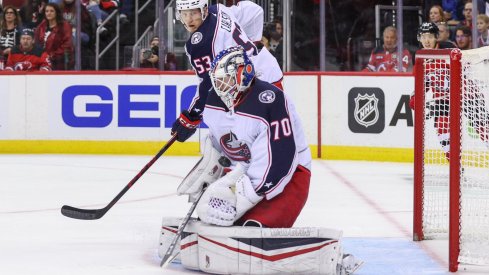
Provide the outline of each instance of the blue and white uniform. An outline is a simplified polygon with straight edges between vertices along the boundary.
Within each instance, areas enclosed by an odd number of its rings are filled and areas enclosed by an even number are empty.
[[[310,170],[311,155],[305,139],[304,133],[300,125],[298,115],[292,102],[284,92],[275,86],[258,79],[252,85],[243,97],[238,105],[234,106],[234,112],[228,112],[226,107],[220,98],[215,92],[209,93],[203,114],[204,121],[209,127],[214,147],[227,156],[234,164],[239,163],[248,169],[246,173],[258,195],[264,195],[269,200],[281,193],[284,188],[290,181],[299,164]]]
[[[256,4],[250,2],[244,5],[240,4],[233,8],[228,8],[220,4],[209,7],[209,14],[198,29],[194,32],[186,43],[185,48],[188,58],[192,66],[200,80],[198,91],[189,109],[189,111],[195,114],[201,114],[203,110],[208,94],[212,89],[212,85],[208,73],[215,56],[223,50],[230,47],[239,45],[243,47],[254,64],[258,79],[273,83],[283,80],[283,74],[276,60],[270,52],[264,48],[259,51],[249,37],[261,37],[262,28],[258,27],[254,15],[247,16],[243,15],[243,10],[255,8]],[[248,36],[244,31],[234,13],[240,14],[240,19],[246,27],[246,30],[258,32]],[[260,24],[263,25],[263,17]],[[251,23],[254,19],[256,23]]]

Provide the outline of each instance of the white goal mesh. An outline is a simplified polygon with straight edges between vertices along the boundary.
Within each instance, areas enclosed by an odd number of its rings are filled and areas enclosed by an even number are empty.
[[[461,189],[460,250],[459,261],[464,263],[481,264],[489,264],[489,148],[489,107],[488,103],[489,95],[489,47],[467,51],[463,51],[461,60],[462,70],[462,91],[461,142],[461,161],[462,171],[460,183]]]
[[[458,232],[455,239],[451,233],[449,239],[458,245],[458,249],[451,249],[450,253],[460,252],[454,257],[459,263],[489,265],[489,100],[489,47],[474,50],[462,51],[461,59],[453,58],[455,51],[442,54],[431,51],[416,57],[416,63],[421,64],[416,73],[417,88],[416,93],[423,92],[425,98],[421,102],[416,97],[416,104],[423,104],[422,108],[416,105],[416,112],[423,111],[422,126],[416,125],[416,137],[421,136],[422,152],[415,157],[415,163],[422,161],[422,169],[415,169],[415,210],[417,206],[421,214],[415,216],[415,239],[420,240],[424,239],[447,238],[449,231],[455,228]],[[450,109],[460,108],[459,116],[450,117]],[[460,177],[455,177],[450,178],[450,169],[458,169]],[[460,100],[450,100],[456,90],[458,90]],[[450,118],[460,126],[460,132],[450,124]],[[458,65],[462,73],[454,74],[452,68]],[[460,136],[460,145],[458,143],[456,135]],[[457,211],[457,213],[450,215],[450,211]],[[452,87],[457,87],[460,83],[460,90]],[[416,188],[420,188],[421,192],[416,192]],[[456,160],[459,153],[460,161]],[[455,165],[451,162],[460,163]],[[449,155],[453,155],[450,160]]]

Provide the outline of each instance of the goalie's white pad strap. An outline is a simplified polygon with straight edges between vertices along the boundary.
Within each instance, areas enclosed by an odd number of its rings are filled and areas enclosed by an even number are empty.
[[[182,182],[177,189],[177,195],[188,194],[192,195],[199,193],[205,183],[211,184],[215,181],[222,175],[223,171],[223,167],[218,161],[221,155],[212,145],[211,137],[207,136],[204,143],[205,143],[202,157],[199,161],[189,173]]]
[[[193,236],[193,240],[181,245],[181,260],[183,265],[195,267],[197,261],[199,269],[205,272],[219,274],[336,274],[338,266],[342,259],[340,239],[343,233],[338,230],[322,228],[274,228],[240,227],[236,226],[228,227],[220,227],[205,224],[199,221],[191,221],[185,231],[190,233],[185,236]]]

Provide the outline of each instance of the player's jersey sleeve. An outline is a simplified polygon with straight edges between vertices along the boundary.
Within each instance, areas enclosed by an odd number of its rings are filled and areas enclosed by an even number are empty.
[[[221,51],[230,47],[239,45],[243,47],[249,56],[255,56],[259,53],[254,43],[250,39],[244,29],[231,11],[223,5],[219,4],[220,5],[216,5],[217,15],[217,24],[216,28],[214,41],[213,46],[214,58]]]
[[[282,92],[276,92],[276,97],[274,102],[268,106],[267,115],[262,118],[263,122],[257,130],[257,136],[250,149],[252,158],[247,174],[249,176],[257,194],[266,195],[267,199],[271,199],[282,192],[282,191],[289,182],[298,164],[297,146],[295,142],[292,124],[293,120],[287,109],[287,101]]]
[[[251,41],[261,41],[262,37],[264,23],[264,19],[263,8],[255,3],[251,1],[241,1],[236,4],[229,7],[225,7],[224,5],[220,4],[220,9],[224,10],[231,14],[235,17],[237,22],[239,23],[243,30]]]
[[[208,74],[208,70],[201,72],[197,70],[202,68],[196,68],[195,62],[192,57],[187,51],[187,47],[185,47],[186,54],[194,71],[199,79],[199,83],[196,94],[195,94],[191,104],[187,111],[191,112],[194,115],[201,115],[202,112],[205,106],[207,95],[212,89],[212,84],[210,78]],[[206,56],[203,60],[207,60]],[[210,60],[210,56],[208,59]]]

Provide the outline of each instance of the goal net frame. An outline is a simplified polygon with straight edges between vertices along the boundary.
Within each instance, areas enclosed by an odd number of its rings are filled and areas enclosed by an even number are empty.
[[[464,59],[464,53],[458,49],[448,49],[426,50],[417,50],[414,70],[415,80],[414,169],[414,196],[413,219],[413,241],[420,241],[428,239],[448,238],[449,271],[456,272],[460,263],[488,265],[484,254],[485,263],[470,260],[470,252],[468,258],[464,244],[465,232],[462,212],[463,204],[462,192],[461,183],[465,185],[467,171],[463,170],[462,148],[464,128],[464,98],[463,91],[471,80],[464,79],[465,67],[468,63]],[[439,80],[430,80],[426,75],[429,69],[425,63],[433,62],[440,59],[442,66],[448,64],[444,69],[449,74],[441,75],[449,84],[447,91],[449,103],[449,153],[448,164],[444,156],[439,158],[439,163],[437,169],[444,169],[447,178],[437,179],[433,181],[447,181],[444,202],[434,207],[429,206],[431,198],[428,190],[430,165],[434,167],[438,164],[428,163],[430,156],[429,148],[425,148],[425,139],[430,126],[435,130],[433,125],[427,125],[430,110],[426,110],[426,102],[434,101],[427,96],[429,83],[431,81],[436,85]],[[444,228],[438,232],[438,236],[425,232],[426,228],[432,225],[431,221],[425,222],[432,217],[424,213],[430,211],[440,211],[434,215],[439,217]],[[485,223],[489,214],[482,207],[482,215]],[[489,238],[489,231],[483,235],[484,240]],[[488,108],[482,96],[483,108]],[[487,159],[487,151],[482,156]],[[489,60],[489,47],[486,61]],[[481,176],[487,177],[486,171]],[[489,250],[486,257],[489,261]],[[462,257],[461,250],[465,253]]]

